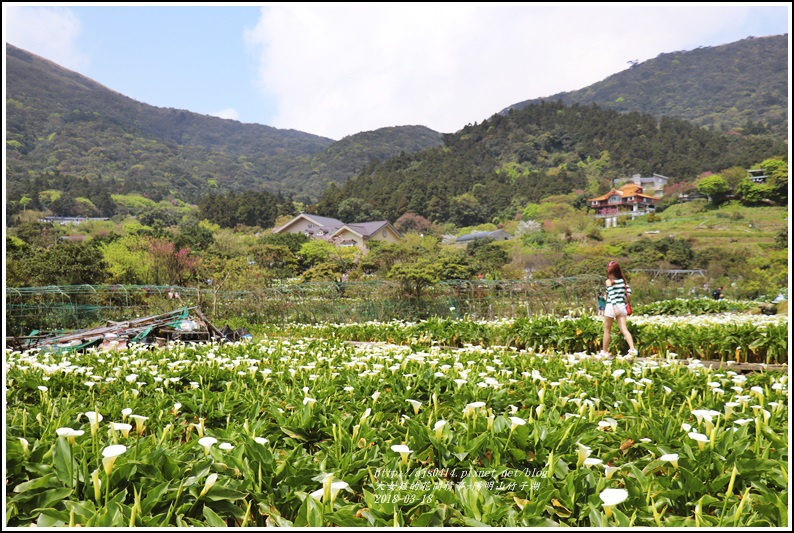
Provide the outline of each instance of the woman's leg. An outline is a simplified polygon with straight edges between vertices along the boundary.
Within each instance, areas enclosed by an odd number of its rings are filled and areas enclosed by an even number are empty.
[[[602,343],[602,351],[609,354],[609,347],[611,340],[611,331],[613,322],[613,318],[606,316],[604,318],[604,331]]]
[[[617,319],[619,328],[627,342],[630,350],[634,350],[634,345],[633,338],[627,327],[627,316],[618,316]]]

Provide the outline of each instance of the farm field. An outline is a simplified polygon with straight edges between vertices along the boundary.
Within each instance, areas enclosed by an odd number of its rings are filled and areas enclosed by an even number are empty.
[[[788,527],[788,374],[772,370],[742,374],[728,361],[719,369],[668,351],[652,359],[600,359],[591,350],[569,351],[465,342],[455,348],[413,341],[349,343],[335,333],[327,338],[308,338],[322,330],[293,327],[291,337],[266,336],[260,340],[226,344],[172,344],[162,347],[140,346],[112,352],[58,353],[6,351],[6,526],[202,526],[328,526],[367,527],[422,526],[510,526]],[[763,328],[787,327],[787,317],[770,326],[757,316],[747,335],[764,335]],[[458,320],[461,335],[472,324]]]

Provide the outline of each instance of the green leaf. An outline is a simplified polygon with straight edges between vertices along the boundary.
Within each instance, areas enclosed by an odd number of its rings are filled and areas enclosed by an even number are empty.
[[[212,501],[222,501],[220,500],[234,501],[242,499],[246,497],[247,493],[234,490],[216,484],[210,489],[204,497]]]
[[[203,508],[203,514],[207,521],[208,526],[213,527],[228,527],[226,522],[222,519],[209,507],[205,505]]]
[[[14,487],[13,492],[16,493],[24,493],[36,489],[46,487],[53,487],[57,485],[55,473],[51,474],[48,474],[42,477],[33,479],[22,483]]]
[[[51,508],[44,509],[38,508],[32,511],[32,513],[40,513],[36,525],[38,527],[58,527],[68,525],[70,518],[69,513],[62,511],[58,511]]]
[[[63,485],[70,487],[73,485],[73,481],[71,472],[73,467],[72,462],[72,453],[71,448],[66,438],[62,438],[58,437],[56,441],[53,457],[56,475]]]
[[[283,426],[280,427],[281,431],[288,435],[290,437],[294,439],[302,441],[306,441],[309,439],[309,435],[303,430],[298,428]]]

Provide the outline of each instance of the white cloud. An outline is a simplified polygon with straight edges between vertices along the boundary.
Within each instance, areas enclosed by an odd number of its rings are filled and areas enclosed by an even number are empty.
[[[271,126],[289,128],[334,138],[388,126],[421,124],[442,132],[455,132],[467,124],[480,121],[517,102],[586,87],[628,67],[631,60],[645,61],[662,53],[727,43],[747,37],[739,33],[751,7],[716,5],[619,6],[598,4],[485,6],[472,4],[303,5],[264,7],[256,27],[246,33],[246,40],[259,54],[259,87],[265,96],[276,98],[278,111]]]
[[[227,108],[208,114],[211,116],[217,117],[225,119],[238,120],[239,122],[240,114],[236,109],[232,108]]]
[[[6,42],[52,61],[66,68],[78,71],[83,70],[89,65],[89,58],[77,48],[76,41],[82,30],[82,26],[77,16],[69,9],[58,7],[7,6],[3,5],[3,18]]]

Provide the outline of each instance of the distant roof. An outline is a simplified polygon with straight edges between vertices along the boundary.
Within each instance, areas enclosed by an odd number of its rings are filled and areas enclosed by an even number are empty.
[[[336,219],[329,217],[325,217],[317,215],[311,214],[307,214],[301,213],[298,217],[302,216],[311,220],[317,223],[321,226],[326,226],[331,227],[340,226],[344,224],[344,223]]]
[[[477,232],[465,235],[457,238],[456,243],[472,241],[472,240],[490,238],[496,240],[506,240],[512,238],[512,235],[502,230],[495,230],[488,232]]]
[[[335,235],[346,229],[359,235],[365,238],[368,238],[372,236],[380,230],[388,226],[400,237],[400,233],[386,220],[381,221],[376,221],[357,223],[346,224],[336,230],[333,235]]]
[[[373,221],[371,222],[367,222],[351,224],[346,224],[345,226],[350,229],[366,237],[373,235],[375,233],[388,223],[388,221]]]
[[[301,213],[282,226],[274,230],[274,233],[279,233],[299,219],[305,219],[315,224],[320,228],[333,229],[344,225],[344,223],[336,219],[312,214]]]

